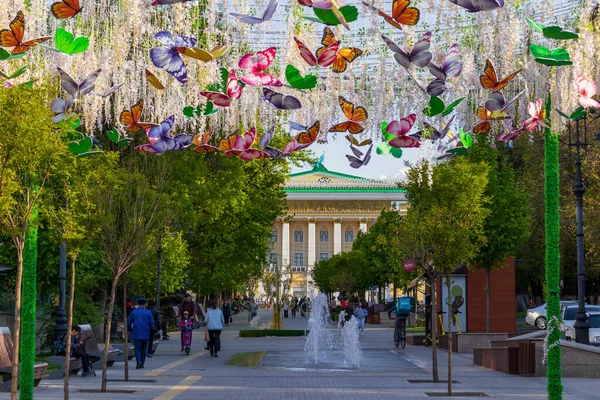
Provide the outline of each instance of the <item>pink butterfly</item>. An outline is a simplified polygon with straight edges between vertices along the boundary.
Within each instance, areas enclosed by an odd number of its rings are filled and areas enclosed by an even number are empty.
[[[232,68],[229,73],[226,86],[226,90],[227,94],[219,92],[212,92],[206,91],[199,93],[205,97],[216,105],[222,107],[227,107],[230,105],[232,100],[239,99],[242,93],[242,87],[239,83],[234,70]]]
[[[326,1],[312,0],[298,0],[298,3],[304,6],[317,8],[322,9],[331,9],[332,7],[332,3]]]
[[[578,89],[580,94],[579,101],[580,105],[586,108],[590,107],[595,108],[600,108],[600,103],[592,98],[593,96],[597,94],[597,88],[596,83],[592,81],[579,76],[578,81]]]
[[[500,141],[508,141],[516,139],[523,133],[524,133],[525,128],[521,128],[519,129],[507,131],[499,136],[498,139]]]
[[[280,80],[273,76],[262,72],[269,67],[276,55],[276,47],[271,47],[265,50],[260,51],[255,54],[250,53],[243,56],[238,65],[238,67],[249,73],[241,78],[243,82],[251,86],[256,86],[260,85],[265,86],[283,86]]]
[[[294,37],[294,39],[300,52],[301,57],[311,66],[315,66],[318,65],[322,67],[328,67],[335,62],[340,44],[340,41],[335,41],[330,45],[325,48],[322,52],[317,51],[315,54],[302,42],[298,38]]]
[[[412,128],[416,120],[416,114],[412,114],[398,121],[392,121],[386,128],[386,132],[391,135],[396,136],[390,140],[389,140],[388,144],[393,147],[397,148],[401,148],[420,147],[420,142],[414,138],[406,135]]]
[[[269,156],[266,152],[256,149],[251,148],[257,137],[257,133],[255,128],[252,128],[242,135],[235,134],[221,141],[219,148],[224,152],[224,156],[228,158],[236,156],[243,160],[248,161],[261,158],[266,158]]]
[[[542,99],[539,99],[534,102],[530,102],[528,105],[527,110],[531,117],[523,122],[523,128],[531,131],[535,130],[538,125],[545,126],[547,125],[543,122],[546,116],[546,111],[542,103]]]

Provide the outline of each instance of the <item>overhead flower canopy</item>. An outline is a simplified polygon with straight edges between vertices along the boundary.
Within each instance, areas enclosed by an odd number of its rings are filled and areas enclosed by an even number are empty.
[[[250,1],[166,0],[12,0],[0,10],[1,40],[0,65],[5,86],[52,78],[63,94],[52,104],[56,123],[73,114],[82,121],[70,147],[75,154],[94,153],[94,138],[105,137],[122,148],[130,145],[132,132],[146,130],[147,141],[137,149],[153,153],[184,149],[193,144],[199,153],[223,150],[226,156],[238,156],[243,159],[274,158],[307,148],[314,141],[334,140],[339,135],[341,152],[350,147],[349,163],[356,168],[366,164],[375,154],[401,156],[403,148],[419,147],[426,141],[445,140],[438,147],[442,157],[462,153],[452,148],[467,148],[471,142],[469,132],[484,133],[507,141],[543,125],[542,106],[534,101],[550,93],[557,109],[572,110],[583,97],[585,106],[593,106],[600,57],[593,2],[473,0],[416,1],[398,0],[254,0]],[[287,146],[277,149],[268,144],[273,135],[290,135]],[[558,114],[552,113],[552,122],[558,124]],[[573,64],[572,68],[554,68]]]

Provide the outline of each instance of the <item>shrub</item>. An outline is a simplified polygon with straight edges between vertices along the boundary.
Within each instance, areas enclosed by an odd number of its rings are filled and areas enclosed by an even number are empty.
[[[304,336],[309,333],[309,331],[301,330],[280,330],[265,329],[261,330],[239,330],[239,337],[267,337],[272,336],[285,337]]]

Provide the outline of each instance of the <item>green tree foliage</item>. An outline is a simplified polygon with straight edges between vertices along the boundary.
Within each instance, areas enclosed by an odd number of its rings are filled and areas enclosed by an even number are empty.
[[[322,260],[315,264],[312,275],[315,282],[323,292],[338,292],[348,293],[363,292],[369,288],[368,279],[365,279],[365,275],[368,274],[368,262],[364,253],[360,250],[351,250],[353,251],[337,254],[326,260]]]
[[[484,162],[489,166],[488,181],[485,190],[485,195],[489,200],[484,204],[488,212],[484,222],[484,230],[485,242],[481,247],[472,267],[486,269],[486,294],[487,300],[486,331],[491,332],[491,297],[490,276],[493,268],[502,268],[507,257],[515,254],[529,236],[530,210],[528,205],[529,197],[526,191],[517,185],[514,169],[506,162],[505,158],[499,155],[498,151],[490,146],[490,138],[481,134],[477,139],[477,143],[470,148],[468,155],[470,161],[476,163]]]

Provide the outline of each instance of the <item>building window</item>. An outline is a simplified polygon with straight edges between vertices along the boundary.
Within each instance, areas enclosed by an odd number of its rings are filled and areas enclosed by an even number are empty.
[[[276,231],[272,231],[271,234],[271,242],[278,242],[278,232]]]
[[[353,242],[354,240],[354,232],[350,231],[346,231],[345,234],[345,242]]]
[[[319,255],[319,259],[320,261],[329,259],[329,254],[325,252],[326,253],[320,253]]]
[[[321,231],[320,234],[320,242],[328,242],[328,232],[326,231]]]
[[[274,267],[278,266],[278,253],[270,253],[269,256],[268,262],[269,264],[273,264]]]
[[[304,266],[304,253],[294,253],[294,266]]]
[[[306,266],[295,266],[293,267],[292,268],[292,272],[306,272]]]
[[[294,234],[294,241],[297,242],[303,242],[303,232],[301,231],[295,231]]]

